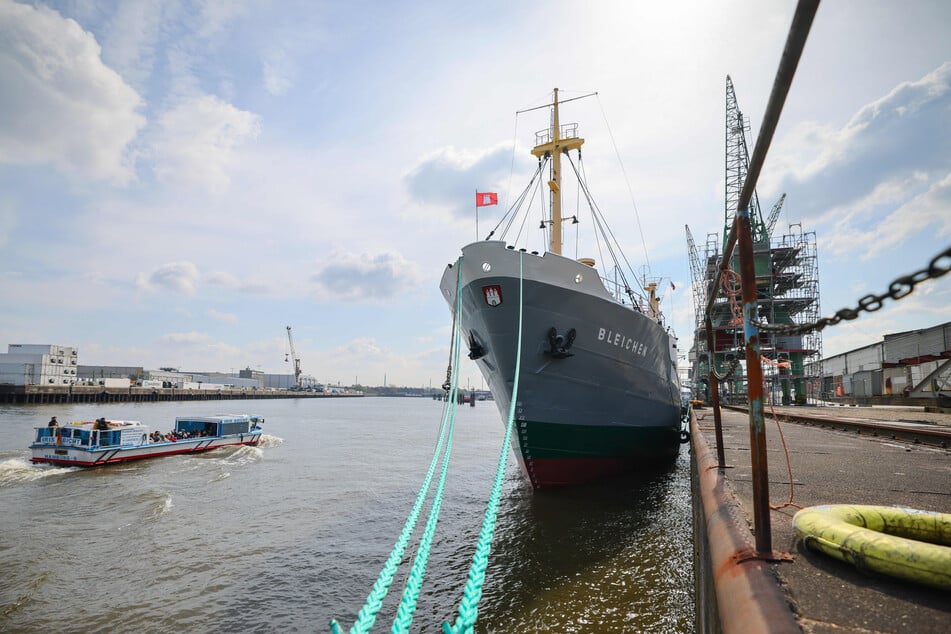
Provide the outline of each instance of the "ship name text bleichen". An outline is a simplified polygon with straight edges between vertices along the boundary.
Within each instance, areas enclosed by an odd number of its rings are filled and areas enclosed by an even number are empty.
[[[603,341],[626,350],[632,351],[633,355],[646,356],[647,352],[647,346],[643,343],[625,336],[621,333],[608,330],[602,327],[598,333],[598,340]]]

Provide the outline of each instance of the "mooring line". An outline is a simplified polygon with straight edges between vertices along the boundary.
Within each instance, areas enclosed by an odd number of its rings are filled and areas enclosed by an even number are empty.
[[[452,340],[453,358],[452,382],[440,428],[439,438],[426,476],[414,503],[413,507],[393,548],[353,625],[348,634],[367,634],[373,625],[391,584],[410,538],[415,528],[422,506],[428,495],[429,489],[439,457],[443,452],[443,445],[448,434],[451,443],[451,429],[454,423],[458,388],[458,367],[460,343],[460,332],[457,328]],[[333,618],[329,623],[332,634],[342,634],[342,630],[337,620]],[[459,310],[461,300],[460,296],[461,276],[457,282],[457,296],[456,310]]]
[[[523,269],[522,252],[519,256],[519,322],[514,380],[505,435],[497,465],[496,474],[466,585],[455,622],[451,626],[447,621],[442,624],[444,634],[471,634],[478,615],[478,605],[481,598],[484,579],[494,533],[500,496],[511,440],[518,390],[522,342],[523,298]]]
[[[458,368],[460,352],[461,327],[460,325],[455,338],[455,351],[453,363],[453,386],[447,440],[443,457],[441,472],[433,497],[426,526],[417,549],[417,553],[402,595],[398,610],[391,629],[392,634],[401,634],[409,631],[425,573],[431,546],[442,504],[444,486],[450,460],[457,404],[458,380]],[[457,288],[457,309],[459,305],[459,294]]]

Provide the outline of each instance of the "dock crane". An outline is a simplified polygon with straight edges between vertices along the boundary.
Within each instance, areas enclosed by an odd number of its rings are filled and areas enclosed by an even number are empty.
[[[285,362],[289,362],[290,358],[293,358],[294,368],[295,386],[300,389],[301,385],[301,373],[300,358],[298,357],[294,346],[291,326],[286,327],[290,350],[290,355],[285,354]]]
[[[770,213],[766,222],[766,231],[771,237],[772,232],[783,206],[786,197],[786,193],[783,193],[779,200],[775,204]]]

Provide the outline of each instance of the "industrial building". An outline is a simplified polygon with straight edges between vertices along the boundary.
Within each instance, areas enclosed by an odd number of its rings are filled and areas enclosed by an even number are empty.
[[[849,401],[886,402],[899,398],[951,403],[951,321],[928,328],[885,335],[881,341],[825,359],[809,372],[821,375],[822,399],[829,400],[844,399]]]
[[[49,344],[8,344],[8,353],[0,353],[0,385],[24,386],[29,385],[60,386],[99,386],[112,388],[133,386],[159,388],[196,389],[291,389],[318,390],[322,387],[313,376],[301,374],[268,374],[248,368],[237,373],[205,372],[183,372],[169,368],[147,370],[141,366],[80,365],[77,347]]]
[[[54,385],[69,385],[75,383],[78,377],[78,351],[75,347],[47,344],[9,344],[7,353],[0,353],[0,384],[25,385],[31,384]]]
[[[689,354],[692,387],[695,397],[705,400],[709,395],[709,375],[711,359],[717,373],[731,375],[720,387],[720,397],[726,402],[738,402],[746,399],[745,348],[738,255],[734,256],[721,284],[711,315],[713,350],[708,350],[705,313],[718,273],[724,248],[737,211],[737,207],[749,166],[747,136],[749,125],[739,109],[732,81],[726,77],[726,179],[723,235],[708,233],[701,253],[689,228],[685,226],[690,262],[696,322],[694,345]],[[754,190],[749,209],[753,243],[758,319],[773,324],[804,324],[817,320],[820,316],[818,259],[815,233],[804,231],[801,225],[790,225],[786,234],[776,235],[774,230],[785,200],[784,193],[775,204],[764,222],[758,197]],[[820,332],[801,335],[778,335],[760,331],[760,342],[766,394],[777,404],[813,402],[819,398],[822,345]]]

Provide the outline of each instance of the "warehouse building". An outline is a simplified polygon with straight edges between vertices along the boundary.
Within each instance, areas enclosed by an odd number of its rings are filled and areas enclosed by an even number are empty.
[[[0,384],[23,385],[39,384],[46,385],[69,385],[75,383],[78,377],[78,352],[76,348],[68,346],[45,344],[9,344],[7,353],[0,353]]]
[[[832,400],[838,397],[850,397],[866,399],[904,397],[919,399],[932,399],[951,398],[951,321],[933,327],[885,335],[882,341],[824,359],[819,373],[822,377],[821,391],[824,398]]]

